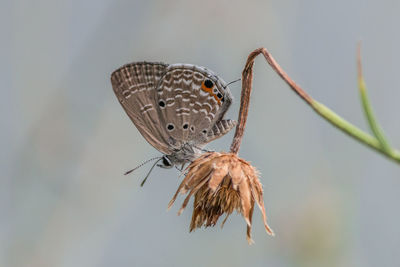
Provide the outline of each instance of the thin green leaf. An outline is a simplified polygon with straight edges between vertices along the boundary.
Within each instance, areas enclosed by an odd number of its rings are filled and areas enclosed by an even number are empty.
[[[360,94],[362,104],[364,112],[371,130],[376,138],[377,138],[381,146],[384,151],[390,154],[392,150],[387,140],[374,115],[368,96],[366,87],[365,82],[363,78],[362,71],[360,51],[360,45],[358,48],[358,83]]]

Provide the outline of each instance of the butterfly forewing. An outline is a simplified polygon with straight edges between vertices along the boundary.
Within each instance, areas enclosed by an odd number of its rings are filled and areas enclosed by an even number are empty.
[[[164,129],[160,128],[161,122],[158,113],[158,108],[155,97],[156,93],[156,86],[168,65],[161,63],[155,63],[140,62],[125,65],[112,73],[111,78],[111,82],[116,96],[126,112],[145,139],[158,150],[166,154],[171,154],[172,149],[168,144],[168,134]]]

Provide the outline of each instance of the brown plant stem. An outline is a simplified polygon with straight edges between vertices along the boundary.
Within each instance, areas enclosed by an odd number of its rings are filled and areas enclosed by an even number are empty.
[[[241,142],[243,137],[249,109],[251,90],[252,92],[253,72],[254,60],[261,52],[267,61],[271,66],[286,83],[304,100],[311,105],[313,99],[297,85],[281,68],[265,48],[258,48],[249,54],[247,59],[246,64],[242,72],[242,87],[239,113],[238,120],[233,140],[230,149],[231,152],[237,154],[240,148]]]
[[[372,116],[372,111],[366,109],[365,103],[367,103],[367,108],[370,109],[369,104],[366,101],[365,85],[362,78],[360,57],[359,55],[358,66],[361,93],[364,93],[363,99],[364,109],[371,112],[366,114],[375,136],[373,136],[361,130],[338,115],[327,107],[310,96],[287,75],[267,50],[266,48],[258,48],[249,54],[245,67],[242,73],[242,87],[241,104],[239,114],[238,122],[233,140],[231,146],[231,152],[237,154],[239,150],[244,131],[247,118],[252,84],[254,59],[260,54],[262,54],[268,63],[277,74],[288,84],[290,88],[308,104],[315,112],[336,127],[356,140],[364,144],[395,161],[400,162],[400,151],[391,148],[384,139],[382,131],[377,126],[375,120]]]

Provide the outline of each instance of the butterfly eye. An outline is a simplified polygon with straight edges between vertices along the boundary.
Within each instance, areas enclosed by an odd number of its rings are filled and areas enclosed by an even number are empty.
[[[214,84],[211,80],[208,79],[204,81],[204,85],[205,87],[210,89],[211,88],[212,88]]]
[[[162,159],[162,162],[165,167],[171,167],[172,165],[172,163],[170,159],[168,159],[165,155]]]
[[[220,100],[222,98],[222,94],[221,93],[217,93],[217,96]]]

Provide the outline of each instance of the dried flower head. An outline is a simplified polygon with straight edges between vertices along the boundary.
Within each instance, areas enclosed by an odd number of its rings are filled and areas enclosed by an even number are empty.
[[[221,226],[222,227],[230,214],[235,210],[243,216],[247,224],[247,239],[249,243],[253,242],[251,238],[251,231],[252,217],[255,201],[262,212],[265,228],[268,234],[273,235],[273,232],[268,225],[264,206],[262,186],[258,178],[258,171],[246,161],[240,158],[234,153],[228,153],[208,152],[203,154],[187,167],[188,172],[169,204],[169,208],[171,207],[179,193],[184,194],[189,192],[183,203],[177,215],[181,214],[187,205],[191,196],[194,195],[194,208],[190,228],[191,231],[204,225],[205,227],[214,226],[217,222],[220,216],[226,213],[226,216]]]

